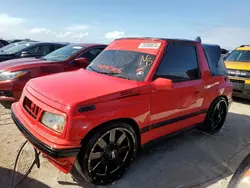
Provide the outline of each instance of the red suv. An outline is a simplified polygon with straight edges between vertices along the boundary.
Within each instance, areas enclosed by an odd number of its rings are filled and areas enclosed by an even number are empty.
[[[148,142],[163,136],[197,126],[210,133],[215,133],[221,129],[225,120],[232,97],[232,86],[229,81],[227,71],[221,56],[221,51],[219,45],[204,45],[195,41],[148,38],[127,38],[115,40],[85,69],[33,79],[27,83],[20,101],[12,105],[12,117],[17,126],[24,135],[48,160],[65,173],[69,172],[75,163],[83,177],[88,181],[97,184],[104,184],[109,183],[119,178],[135,158],[139,147]]]
[[[24,85],[25,87],[26,82],[33,78],[56,73],[74,70],[81,68],[85,68],[106,46],[101,44],[70,44],[51,53],[41,58],[23,58],[6,61],[0,63],[0,101],[16,101],[20,98]]]

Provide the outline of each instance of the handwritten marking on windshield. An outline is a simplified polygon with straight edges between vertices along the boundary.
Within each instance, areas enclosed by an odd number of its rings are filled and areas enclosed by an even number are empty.
[[[143,67],[146,66],[151,66],[149,65],[153,64],[153,62],[152,57],[151,57],[148,55],[146,55],[146,58],[143,54],[139,63],[140,66],[144,65],[143,66]]]
[[[120,74],[121,73],[121,69],[116,68],[108,65],[98,65],[98,68],[104,70],[111,71],[109,72]]]

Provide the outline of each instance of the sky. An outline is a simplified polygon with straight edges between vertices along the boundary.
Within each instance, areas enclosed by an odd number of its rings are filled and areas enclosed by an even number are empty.
[[[23,38],[29,38],[34,40],[47,41],[78,42],[111,43],[115,38],[128,37],[156,37],[190,39],[194,39],[199,35],[204,43],[211,43],[218,44],[227,49],[233,49],[242,44],[250,44],[250,27],[249,16],[250,0],[194,0],[126,0],[90,0],[92,1],[81,0],[0,0],[0,38],[6,39]]]

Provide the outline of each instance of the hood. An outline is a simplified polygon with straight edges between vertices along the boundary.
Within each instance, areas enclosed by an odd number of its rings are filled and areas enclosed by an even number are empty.
[[[30,65],[36,63],[36,64],[39,63],[43,63],[47,62],[47,61],[39,59],[33,58],[17,58],[19,59],[15,59],[6,61],[0,63],[0,70],[12,69],[13,68],[18,68],[18,66],[26,65]]]
[[[130,95],[139,94],[138,89],[137,91],[138,86],[146,85],[147,83],[123,79],[101,74],[96,73],[88,71],[83,69],[78,69],[80,70],[51,75],[33,79],[29,81],[28,86],[34,90],[48,99],[65,106],[73,106],[79,103],[83,104],[91,104],[123,97],[123,96]]]
[[[229,69],[230,69],[245,70],[250,71],[250,62],[241,62],[229,61],[225,61],[226,68]]]
[[[5,53],[0,51],[0,58],[6,56],[14,56],[16,54],[11,54]]]

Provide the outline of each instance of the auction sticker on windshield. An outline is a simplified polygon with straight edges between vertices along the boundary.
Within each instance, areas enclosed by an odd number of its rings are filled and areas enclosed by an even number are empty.
[[[151,49],[158,49],[160,47],[161,43],[141,43],[138,48]]]

